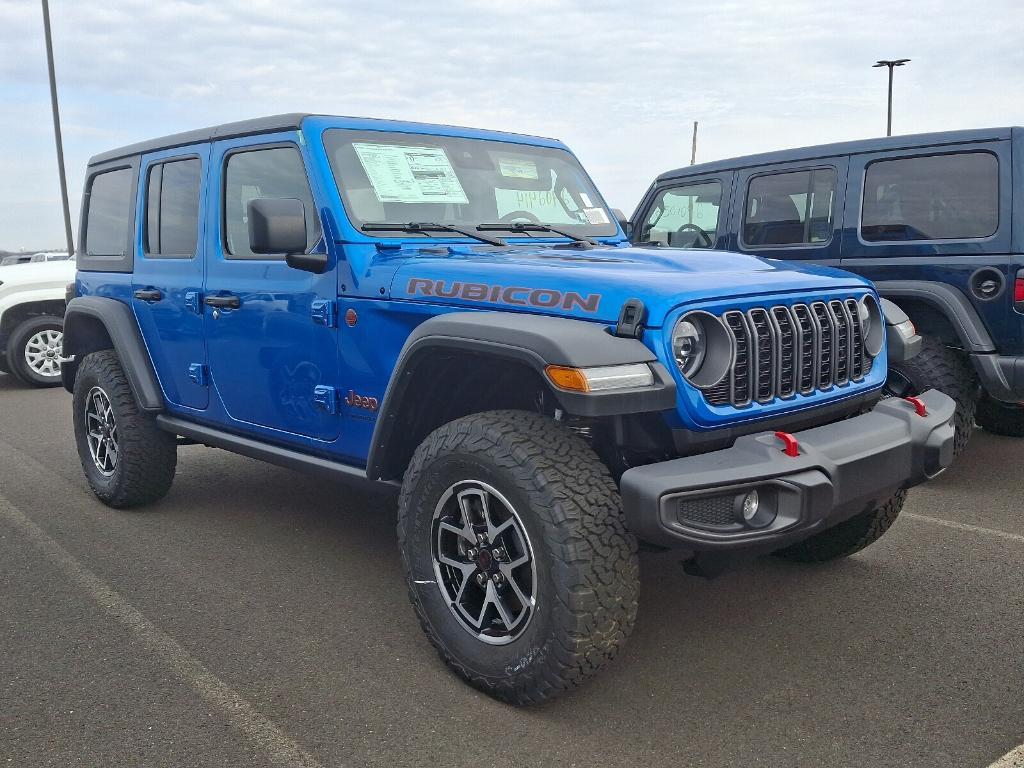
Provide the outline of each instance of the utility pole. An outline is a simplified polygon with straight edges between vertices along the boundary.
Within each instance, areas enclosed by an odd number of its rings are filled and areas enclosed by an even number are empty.
[[[691,151],[691,159],[690,164],[691,166],[695,164],[697,144],[697,136],[698,122],[694,121],[693,125],[693,129]]]
[[[42,0],[42,6],[47,57],[53,121],[63,209],[67,248],[69,256],[74,256],[74,247],[67,188],[57,93],[48,0]]]
[[[888,67],[888,98],[887,121],[887,136],[891,136],[892,126],[892,104],[893,82],[893,72],[895,67],[902,66],[911,61],[911,59],[905,58],[906,59],[888,60],[879,60],[876,64],[872,65],[873,68]]]

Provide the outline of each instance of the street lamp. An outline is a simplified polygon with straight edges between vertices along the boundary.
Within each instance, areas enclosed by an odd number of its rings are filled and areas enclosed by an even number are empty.
[[[66,245],[69,256],[73,258],[75,254],[73,240],[67,188],[56,84],[49,11],[48,0],[42,0],[42,8],[50,90],[55,139],[66,239]]]
[[[893,76],[893,71],[895,67],[902,66],[911,61],[909,58],[893,60],[879,60],[876,64],[872,65],[873,68],[884,67],[888,67],[888,101],[887,124],[887,136],[891,136],[892,120],[892,98]]]

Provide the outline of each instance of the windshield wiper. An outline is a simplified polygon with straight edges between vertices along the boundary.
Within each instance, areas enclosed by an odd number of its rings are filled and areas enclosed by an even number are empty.
[[[363,231],[370,232],[397,231],[411,233],[449,232],[459,234],[491,245],[502,246],[506,245],[505,241],[499,238],[487,236],[474,231],[447,224],[427,222],[412,222],[408,223],[365,223],[359,228]]]
[[[475,228],[479,231],[507,231],[515,233],[544,232],[565,237],[579,243],[586,243],[597,246],[602,244],[593,238],[574,234],[551,226],[546,224],[522,222],[508,222],[510,223],[480,224]]]

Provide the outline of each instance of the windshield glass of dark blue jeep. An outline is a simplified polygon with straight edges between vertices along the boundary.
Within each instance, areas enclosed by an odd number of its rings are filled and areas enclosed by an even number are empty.
[[[348,215],[353,225],[433,223],[473,230],[480,225],[546,225],[579,236],[614,236],[617,232],[613,218],[576,159],[569,152],[555,148],[489,140],[407,133],[333,129],[324,132],[325,147]],[[492,229],[489,234],[499,237],[558,237],[550,233]],[[374,229],[377,236],[400,237],[402,233]],[[435,237],[451,237],[443,233],[430,232]]]

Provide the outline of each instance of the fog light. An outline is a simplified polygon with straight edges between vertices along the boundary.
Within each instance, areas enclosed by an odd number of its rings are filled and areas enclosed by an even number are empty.
[[[760,502],[757,490],[750,490],[743,498],[741,509],[741,513],[744,521],[750,523],[754,520],[759,510]]]

